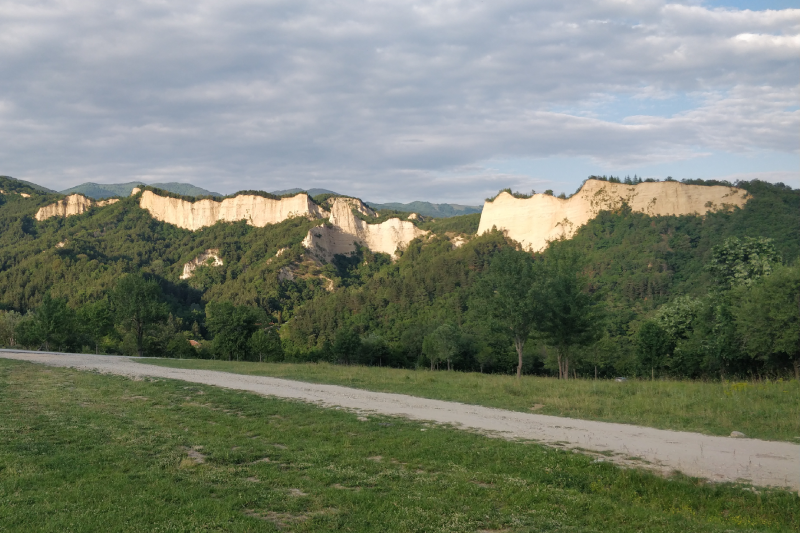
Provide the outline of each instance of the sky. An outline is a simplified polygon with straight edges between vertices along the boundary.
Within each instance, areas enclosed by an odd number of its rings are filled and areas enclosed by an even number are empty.
[[[791,9],[791,1],[778,1],[518,0],[171,0],[0,0],[0,173],[61,190],[85,182],[185,182],[226,194],[249,189],[325,188],[377,202],[422,200],[476,205],[502,188],[573,193],[589,175],[780,181],[800,189],[800,9]]]

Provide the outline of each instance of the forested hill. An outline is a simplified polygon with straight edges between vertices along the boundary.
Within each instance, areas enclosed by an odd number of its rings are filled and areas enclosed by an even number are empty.
[[[100,184],[88,182],[62,191],[60,193],[66,195],[78,193],[93,199],[103,199],[113,197],[124,197],[129,196],[135,187],[143,187],[146,185],[141,182],[132,182],[120,184]],[[150,184],[150,186],[183,196],[222,196],[221,194],[204,189],[187,183],[168,182],[166,183],[156,183]]]
[[[380,210],[391,210],[401,212],[412,212],[426,217],[439,218],[453,217],[463,215],[476,214],[480,214],[482,210],[482,206],[474,206],[444,203],[439,204],[422,201],[416,201],[408,203],[379,203],[367,202],[373,209]]]
[[[506,372],[516,369],[518,358],[508,325],[486,293],[506,260],[531,270],[536,299],[552,301],[565,257],[577,265],[572,283],[579,283],[593,326],[582,343],[561,346],[543,321],[525,335],[524,372],[556,373],[558,353],[570,359],[569,373],[606,375],[659,374],[707,376],[790,371],[798,354],[772,341],[769,353],[749,343],[748,324],[759,317],[756,302],[793,298],[800,254],[800,190],[759,182],[741,184],[753,197],[743,208],[697,216],[649,216],[623,208],[615,212],[603,212],[579,230],[571,240],[556,243],[539,255],[514,252],[514,243],[496,231],[475,237],[479,214],[459,216],[421,224],[433,234],[412,242],[397,261],[361,248],[355,257],[339,257],[331,264],[320,264],[307,255],[301,241],[318,221],[295,218],[261,228],[239,223],[221,223],[193,232],[156,221],[131,198],[75,216],[35,221],[36,210],[61,196],[35,190],[21,182],[0,177],[0,269],[0,344],[153,355],[320,360],[401,366],[444,365],[458,369]],[[125,295],[137,293],[153,302],[149,320],[133,321],[125,312]],[[210,250],[223,264],[199,262],[187,280],[185,265]],[[736,309],[749,309],[751,322]]]

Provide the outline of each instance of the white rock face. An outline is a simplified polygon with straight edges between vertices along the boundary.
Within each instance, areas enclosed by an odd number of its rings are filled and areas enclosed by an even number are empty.
[[[429,233],[416,227],[413,223],[394,218],[379,224],[370,224],[356,217],[352,212],[354,208],[363,213],[375,215],[373,211],[367,208],[358,200],[350,198],[335,198],[331,204],[330,224],[319,226],[311,229],[303,242],[304,246],[320,259],[329,261],[337,254],[350,254],[356,251],[356,245],[364,246],[374,252],[387,253],[396,259],[398,249],[403,250],[411,240]]]
[[[68,196],[54,203],[40,208],[35,215],[36,220],[40,221],[54,216],[63,217],[81,214],[93,206],[100,207],[118,202],[120,199],[111,199],[100,201],[95,201],[77,193]]]
[[[140,207],[149,211],[155,219],[194,231],[220,221],[233,222],[245,219],[248,224],[258,227],[281,222],[291,217],[304,216],[311,218],[324,218],[329,214],[312,202],[306,194],[299,194],[293,197],[276,200],[255,195],[242,195],[218,201],[207,199],[191,202],[176,198],[160,196],[146,189],[140,198]]]
[[[185,264],[180,279],[184,280],[192,277],[194,270],[200,266],[221,266],[224,264],[222,260],[219,256],[219,249],[209,249],[200,254],[194,259]]]
[[[699,215],[736,206],[742,207],[749,198],[746,191],[735,187],[688,185],[677,182],[656,182],[627,185],[589,179],[577,194],[566,200],[539,193],[527,199],[518,199],[504,192],[492,201],[485,202],[478,230],[479,236],[495,227],[533,251],[540,251],[547,246],[548,241],[562,237],[571,238],[579,227],[585,224],[603,210],[614,210],[627,203],[633,211],[645,213],[652,216],[679,215]]]

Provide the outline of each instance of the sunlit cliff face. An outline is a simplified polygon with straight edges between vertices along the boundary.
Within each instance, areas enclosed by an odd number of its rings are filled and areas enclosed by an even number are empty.
[[[603,210],[616,210],[626,204],[634,211],[654,216],[679,215],[702,215],[709,212],[743,206],[748,200],[747,191],[733,187],[690,185],[674,182],[657,182],[628,185],[597,180],[588,180],[577,194],[568,199],[560,199],[546,194],[537,194],[529,198],[516,198],[505,192],[484,204],[478,231],[479,236],[495,227],[522,244],[524,248],[539,251],[545,248],[549,241],[563,237],[571,238],[579,227],[585,224]]]

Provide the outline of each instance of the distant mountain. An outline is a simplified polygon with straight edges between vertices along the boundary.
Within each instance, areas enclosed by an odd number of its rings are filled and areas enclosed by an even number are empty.
[[[78,193],[94,199],[101,199],[116,196],[124,197],[129,196],[133,188],[139,186],[143,186],[143,182],[131,182],[120,184],[100,184],[89,182],[61,191],[61,194],[69,194]],[[191,184],[174,182],[166,183],[153,183],[148,185],[158,188],[177,194],[188,196],[222,196],[221,194],[198,187]]]
[[[472,206],[446,203],[438,204],[422,201],[415,201],[408,203],[386,203],[382,204],[369,202],[364,202],[374,209],[378,210],[385,209],[406,212],[411,212],[430,217],[437,218],[446,218],[455,216],[473,214],[482,212],[482,206]]]
[[[7,176],[0,176],[0,180],[4,181],[7,185],[5,186],[10,190],[15,190],[19,186],[24,187],[28,187],[36,191],[43,193],[54,193],[57,192],[34,183]]]
[[[330,190],[318,188],[307,189],[293,188],[292,189],[273,191],[270,193],[279,196],[283,195],[294,194],[302,192],[306,192],[312,197],[323,194],[333,194],[337,195],[340,194]]]

